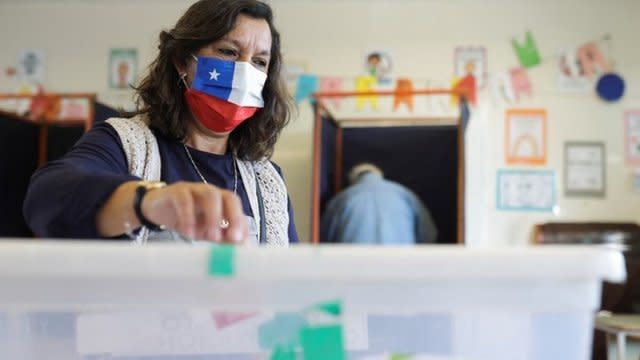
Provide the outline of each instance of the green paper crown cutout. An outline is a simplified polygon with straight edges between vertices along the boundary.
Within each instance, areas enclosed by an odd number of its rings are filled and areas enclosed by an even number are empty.
[[[516,53],[522,66],[526,68],[529,68],[537,65],[541,62],[539,53],[534,39],[532,34],[528,31],[525,37],[525,43],[522,45],[518,43],[515,39],[512,39],[512,43]]]

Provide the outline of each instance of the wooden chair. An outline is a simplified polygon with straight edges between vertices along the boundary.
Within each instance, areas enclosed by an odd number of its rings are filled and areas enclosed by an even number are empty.
[[[613,313],[611,317],[605,318],[600,316],[596,318],[596,331],[594,335],[592,359],[606,359],[607,348],[603,331],[609,334],[616,334],[618,341],[618,354],[623,353],[627,335],[634,336],[640,335],[640,302],[640,227],[637,223],[573,222],[571,223],[548,223],[535,225],[533,233],[533,242],[537,244],[599,244],[613,242],[623,245],[627,274],[627,284],[620,284],[604,283],[602,292],[601,309]]]

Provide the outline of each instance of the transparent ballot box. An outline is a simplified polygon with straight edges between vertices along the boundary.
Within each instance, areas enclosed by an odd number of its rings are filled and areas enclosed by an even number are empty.
[[[0,359],[439,359],[588,359],[590,351],[594,312],[599,308],[601,281],[624,281],[624,261],[621,253],[609,249],[577,246],[494,249],[473,249],[453,246],[387,247],[334,246],[330,247],[297,246],[286,249],[162,244],[145,246],[99,242],[56,242],[27,240],[0,242]]]

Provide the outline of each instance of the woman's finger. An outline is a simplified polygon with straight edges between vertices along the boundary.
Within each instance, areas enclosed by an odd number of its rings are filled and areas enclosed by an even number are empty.
[[[197,189],[195,193],[196,195],[197,207],[200,213],[198,225],[198,234],[204,239],[214,241],[221,241],[222,237],[222,233],[219,224],[222,218],[222,197],[220,189],[210,185],[202,184]]]
[[[225,240],[235,243],[243,242],[248,237],[249,231],[247,221],[243,211],[242,204],[238,196],[233,193],[225,190],[222,194],[223,202],[223,218],[228,221],[228,228],[224,230]]]

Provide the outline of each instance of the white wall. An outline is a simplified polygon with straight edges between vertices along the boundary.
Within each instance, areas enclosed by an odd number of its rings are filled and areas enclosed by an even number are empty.
[[[600,0],[505,0],[477,1],[473,0],[315,1],[273,0],[277,24],[283,36],[285,57],[294,62],[305,62],[313,74],[352,77],[362,72],[362,52],[375,46],[390,50],[394,57],[396,74],[414,78],[448,81],[453,71],[453,51],[456,46],[481,45],[488,49],[489,73],[509,69],[518,63],[510,44],[511,37],[532,29],[543,57],[550,57],[561,47],[595,39],[607,32],[612,35],[616,71],[624,75],[628,90],[621,103],[606,105],[591,95],[567,95],[556,90],[553,63],[549,61],[530,71],[535,97],[523,101],[518,107],[545,107],[548,113],[549,160],[546,168],[556,170],[560,214],[507,212],[495,211],[495,170],[504,167],[503,140],[504,106],[491,101],[488,93],[482,92],[468,132],[468,242],[474,244],[519,244],[527,242],[532,223],[550,220],[619,220],[640,221],[640,194],[631,192],[631,168],[624,166],[622,142],[622,112],[628,108],[640,108],[640,50],[637,39],[640,29],[640,0]],[[191,1],[145,0],[130,1],[64,0],[36,1],[0,0],[0,22],[7,31],[0,32],[0,67],[15,65],[18,51],[25,47],[46,49],[48,58],[46,88],[53,91],[97,92],[104,101],[120,104],[127,102],[129,93],[107,90],[108,51],[112,47],[138,47],[141,67],[153,58],[159,30],[171,27]],[[298,116],[282,136],[275,158],[284,168],[294,203],[299,231],[304,240],[309,232],[312,113],[307,104],[301,104]],[[566,199],[562,193],[563,144],[564,140],[586,140],[605,141],[607,149],[607,199]],[[0,73],[0,91],[11,90],[15,85]]]

